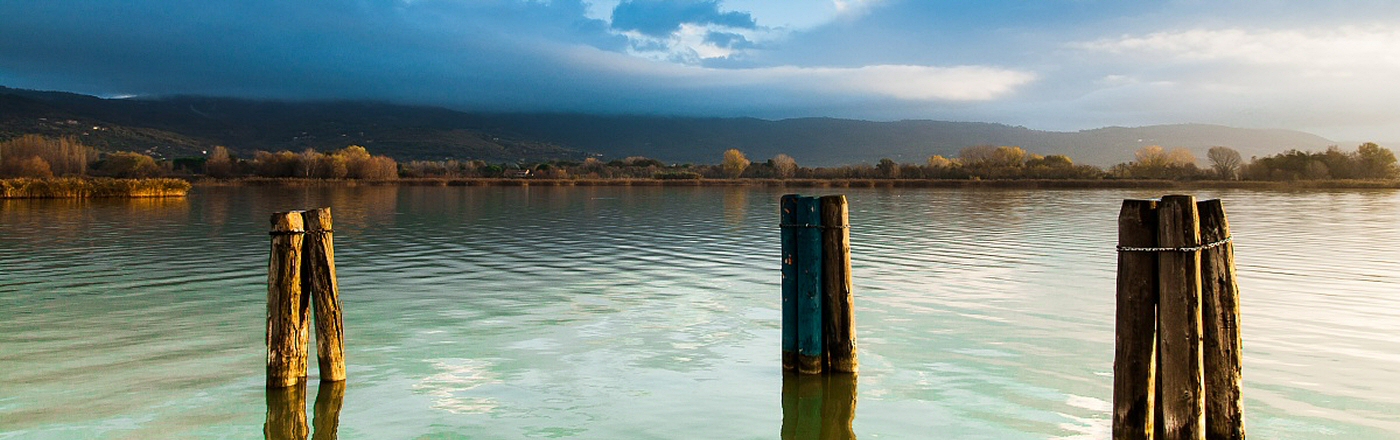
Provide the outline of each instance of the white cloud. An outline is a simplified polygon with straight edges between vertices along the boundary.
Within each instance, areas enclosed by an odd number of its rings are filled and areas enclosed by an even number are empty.
[[[721,26],[684,23],[676,33],[662,37],[652,37],[636,31],[627,31],[621,33],[634,43],[627,50],[631,55],[658,61],[676,62],[686,64],[698,64],[705,59],[725,58],[735,55],[743,49],[720,46],[705,39],[710,32],[722,32],[740,35],[748,41],[762,40],[767,32],[760,30],[737,29]]]
[[[689,90],[766,90],[798,93],[803,96],[819,100],[823,97],[898,99],[908,101],[946,102],[965,102],[988,101],[1005,98],[1038,78],[1034,73],[988,66],[958,66],[948,67],[905,65],[875,65],[859,67],[825,67],[781,66],[739,69],[720,69],[645,60],[579,46],[560,54],[579,69],[592,71],[600,76],[634,78],[631,84],[656,84],[668,89],[680,85]]]
[[[1392,109],[1400,96],[1400,50],[1400,31],[1391,26],[1353,24],[1348,26],[1262,29],[1229,28],[1164,31],[1070,43],[1065,46],[1080,57],[1079,64],[1099,72],[1092,89],[1075,102],[1079,110],[1098,111],[1110,118],[1138,114],[1149,122],[1195,121],[1259,127],[1281,127],[1315,131],[1334,138],[1367,138],[1393,136],[1400,123],[1400,115]]]
[[[939,67],[904,65],[873,65],[855,68],[801,67],[785,66],[734,71],[733,75],[778,87],[788,84],[794,87],[820,91],[874,95],[912,101],[987,101],[1003,97],[1035,79],[1035,75],[1027,72],[980,66]]]
[[[629,54],[643,58],[697,65],[708,59],[736,57],[782,41],[794,33],[812,29],[843,19],[854,19],[864,14],[883,0],[796,0],[786,1],[756,0],[721,0],[717,5],[718,11],[748,14],[757,26],[751,28],[738,28],[710,23],[683,23],[679,29],[669,35],[657,36],[631,30],[612,30],[615,34],[627,37],[632,43]],[[585,16],[612,23],[612,10],[623,2],[619,0],[599,0],[588,3]],[[711,31],[739,35],[748,43],[741,47],[722,47],[704,39]]]
[[[838,13],[847,15],[863,13],[881,0],[831,0],[838,12]]]
[[[1227,29],[1199,29],[1155,33],[1072,44],[1074,48],[1091,51],[1153,59],[1163,62],[1220,62],[1245,64],[1259,67],[1296,68],[1313,74],[1332,75],[1349,75],[1355,72],[1378,69],[1391,70],[1400,69],[1400,30],[1392,26],[1349,26],[1336,28],[1267,30]]]

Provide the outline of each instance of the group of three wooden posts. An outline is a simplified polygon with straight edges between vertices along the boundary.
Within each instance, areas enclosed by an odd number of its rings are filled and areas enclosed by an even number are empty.
[[[1125,200],[1120,212],[1112,437],[1116,439],[1243,439],[1238,291],[1228,222],[1220,200],[1197,201],[1192,196],[1167,196],[1159,200]],[[845,196],[806,197],[786,194],[780,201],[782,300],[782,367],[800,374],[856,374],[859,367],[853,306],[848,205]],[[315,312],[320,380],[333,382],[345,380],[342,319],[335,271],[330,208],[277,213],[271,219],[272,252],[269,264],[267,336],[267,386],[272,389],[303,384],[307,375],[310,313]]]

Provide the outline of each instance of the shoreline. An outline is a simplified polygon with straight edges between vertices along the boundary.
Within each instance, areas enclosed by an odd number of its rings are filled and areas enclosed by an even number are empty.
[[[185,197],[192,186],[189,181],[171,178],[121,179],[111,178],[62,177],[64,178],[24,178],[0,179],[0,199],[78,199],[101,198],[174,198]]]
[[[574,186],[698,187],[767,187],[790,188],[985,188],[1038,189],[1242,189],[1277,190],[1313,189],[1400,189],[1400,180],[1382,180],[1235,181],[1207,180],[1192,181],[1093,179],[1084,180],[1060,179],[971,180],[965,179],[696,179],[678,180],[656,179],[546,179],[524,178],[414,178],[390,180],[341,180],[286,178],[241,178],[237,179],[201,179],[192,181],[194,186],[209,187],[254,186],[301,187],[408,186],[540,186],[549,187]]]

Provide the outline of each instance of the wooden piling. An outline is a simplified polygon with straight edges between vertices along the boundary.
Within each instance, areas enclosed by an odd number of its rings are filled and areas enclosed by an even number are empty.
[[[823,312],[822,277],[822,258],[821,207],[818,199],[813,197],[803,197],[798,199],[796,217],[798,226],[796,234],[797,252],[798,290],[797,313],[798,371],[807,374],[821,373],[824,360],[824,347],[822,329]]]
[[[1205,379],[1205,400],[1206,438],[1213,440],[1243,440],[1245,436],[1241,391],[1242,378],[1239,291],[1235,275],[1233,244],[1227,243],[1202,251],[1201,260],[1203,344],[1202,348]],[[1221,242],[1231,236],[1224,207],[1219,199],[1198,202],[1201,241],[1205,243]]]
[[[1190,252],[1158,252],[1159,286],[1159,336],[1162,353],[1161,377],[1158,384],[1162,387],[1163,432],[1166,440],[1201,440],[1205,438],[1203,365],[1201,347],[1201,292],[1200,251]],[[1201,244],[1198,213],[1195,198],[1191,196],[1164,196],[1158,207],[1158,242],[1161,247],[1178,248],[1196,247]]]
[[[269,388],[289,387],[304,382],[307,372],[307,322],[309,315],[308,301],[302,289],[300,269],[302,258],[304,231],[302,218],[299,212],[284,212],[271,215],[271,250],[268,275],[268,300],[266,340],[268,353],[267,362],[267,384]]]
[[[267,410],[264,428],[265,440],[306,440],[308,432],[306,409],[306,382],[300,382],[292,386],[271,388],[265,389],[265,395]]]
[[[820,197],[823,232],[823,250],[824,340],[826,355],[825,372],[846,373],[857,373],[859,365],[858,359],[852,288],[848,205],[844,194]]]
[[[330,208],[317,208],[302,213],[306,230],[303,256],[302,277],[303,289],[312,300],[314,305],[318,363],[321,381],[343,381],[346,377],[344,359],[342,314],[334,258],[332,219]]]
[[[784,370],[795,370],[797,366],[798,326],[797,322],[798,310],[797,302],[798,292],[798,275],[796,267],[797,207],[798,194],[783,195],[780,202],[781,248],[782,264],[781,268],[782,280],[782,365]]]
[[[1148,440],[1153,438],[1156,371],[1157,319],[1157,254],[1148,252],[1118,252],[1118,263],[1116,303],[1116,332],[1114,370],[1113,419],[1112,428],[1114,440]],[[1157,202],[1150,200],[1124,200],[1118,219],[1118,244],[1123,247],[1152,248],[1157,246]]]

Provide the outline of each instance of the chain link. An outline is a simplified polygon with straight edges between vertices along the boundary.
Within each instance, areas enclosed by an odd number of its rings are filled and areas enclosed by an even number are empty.
[[[1169,252],[1176,252],[1189,253],[1207,250],[1224,245],[1232,241],[1232,237],[1227,237],[1223,239],[1212,243],[1191,247],[1137,247],[1117,246],[1117,251],[1122,252],[1148,252],[1152,253]]]
[[[848,229],[850,225],[836,226],[829,226],[817,224],[779,224],[780,228],[802,228],[825,229]]]

